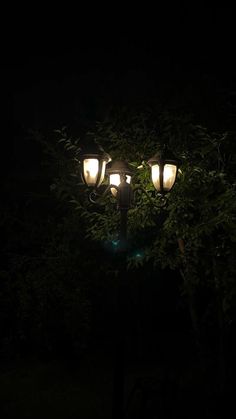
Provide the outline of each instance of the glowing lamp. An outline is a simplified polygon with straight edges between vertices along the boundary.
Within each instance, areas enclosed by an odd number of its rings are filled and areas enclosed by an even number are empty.
[[[151,167],[151,175],[154,186],[157,191],[162,194],[166,193],[170,191],[174,185],[176,180],[178,167],[178,160],[169,154],[164,153],[160,154],[156,153],[148,162]]]
[[[109,154],[105,153],[103,149],[98,146],[96,150],[94,146],[90,153],[89,149],[83,151],[81,154],[81,158],[80,158],[82,169],[81,173],[82,179],[85,184],[90,187],[95,187],[93,188],[99,187],[103,180],[105,175],[106,164],[111,160]]]
[[[129,184],[131,183],[131,179],[132,175],[133,172],[128,163],[125,162],[120,160],[118,160],[111,164],[111,165],[106,171],[109,177],[109,184],[112,185],[119,187],[123,181]],[[117,189],[111,187],[111,191],[114,196],[118,195],[117,194]]]

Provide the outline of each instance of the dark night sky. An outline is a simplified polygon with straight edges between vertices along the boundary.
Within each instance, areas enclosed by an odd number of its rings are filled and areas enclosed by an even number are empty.
[[[145,10],[139,17],[131,16],[123,11],[121,17],[115,9],[112,16],[100,20],[100,14],[96,19],[96,10],[93,15],[78,13],[76,22],[68,20],[67,16],[58,20],[56,15],[37,20],[35,14],[34,19],[19,20],[18,25],[12,32],[4,33],[2,37],[2,66],[1,89],[8,100],[10,108],[14,104],[14,117],[24,123],[37,123],[37,116],[48,124],[50,120],[59,119],[65,112],[65,119],[72,102],[79,96],[84,95],[88,101],[96,95],[117,95],[116,86],[122,87],[133,83],[133,90],[145,89],[156,90],[157,95],[160,85],[184,87],[189,81],[193,84],[200,83],[203,76],[211,76],[217,79],[216,83],[230,83],[235,71],[234,56],[234,14],[231,7],[220,7],[195,9],[190,7],[158,11],[153,15],[146,15]],[[122,88],[124,96],[126,89]]]
[[[72,21],[65,12],[59,17],[55,14],[43,13],[35,10],[32,15],[25,14],[23,19],[15,17],[6,22],[6,27],[1,29],[1,114],[3,118],[2,129],[5,134],[1,136],[2,148],[12,149],[12,137],[19,145],[18,132],[32,128],[50,130],[65,125],[72,125],[77,116],[86,113],[96,118],[100,116],[97,110],[113,104],[122,104],[135,105],[140,102],[149,103],[157,98],[164,104],[170,101],[180,104],[187,94],[186,110],[192,109],[203,124],[206,118],[214,126],[216,109],[222,91],[235,92],[234,31],[234,15],[232,7],[208,7],[196,8],[186,7],[170,9],[167,4],[165,9],[153,11],[138,10],[137,16],[133,11],[118,9],[108,10],[108,16],[102,10],[92,13],[77,11]],[[3,152],[5,164],[7,160]]]

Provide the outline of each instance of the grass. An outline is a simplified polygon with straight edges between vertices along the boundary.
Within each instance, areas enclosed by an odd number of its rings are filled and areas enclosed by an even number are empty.
[[[54,361],[45,363],[37,361],[22,361],[16,364],[0,375],[0,416],[5,419],[16,418],[52,419],[101,418],[111,418],[112,376],[112,372],[108,365],[104,366],[104,362],[99,363],[99,360],[90,359],[86,359],[81,366],[72,362],[67,362]]]
[[[46,362],[35,360],[21,360],[1,367],[0,375],[0,417],[4,419],[55,419],[95,419],[111,419],[112,411],[113,373],[111,354],[97,351],[95,355],[88,355],[79,361],[69,360],[57,360]],[[226,399],[221,401],[214,384],[214,377],[210,371],[206,376],[197,363],[181,364],[175,369],[160,362],[155,364],[152,360],[143,364],[131,359],[126,367],[125,382],[125,396],[128,418],[132,419],[161,417],[168,417],[176,419],[199,418],[200,415],[202,419],[211,417],[213,413],[219,417],[225,417],[226,408],[232,398],[230,394]]]

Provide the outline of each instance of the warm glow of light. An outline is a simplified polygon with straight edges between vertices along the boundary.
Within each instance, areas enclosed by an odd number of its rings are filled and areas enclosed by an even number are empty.
[[[83,163],[84,167],[83,166],[84,173],[84,177],[88,186],[93,186],[96,184],[99,168],[99,163],[98,159],[92,158],[87,158],[89,159],[85,159]],[[104,170],[105,172],[105,167]]]
[[[118,174],[111,174],[110,177],[110,184],[117,186],[119,186],[120,182],[120,175]]]
[[[110,185],[112,185],[119,186],[119,185],[121,182],[120,175],[118,174],[111,174],[110,177]],[[114,197],[115,196],[117,195],[117,190],[115,188],[111,188],[111,191]],[[127,183],[131,184],[131,176],[127,175],[126,174],[126,179]]]
[[[160,175],[159,166],[160,165],[156,164],[152,166],[151,169],[152,180],[155,188],[158,190],[156,191],[160,191]]]
[[[171,189],[174,184],[176,176],[177,167],[174,165],[170,164],[166,164],[164,165],[163,174],[163,190],[167,192]],[[152,179],[154,186],[158,192],[161,190],[160,179],[160,171],[159,166],[160,165],[156,164],[152,166]]]
[[[163,187],[165,191],[169,191],[172,187],[175,181],[176,175],[177,166],[170,164],[166,164],[164,165],[163,178]]]

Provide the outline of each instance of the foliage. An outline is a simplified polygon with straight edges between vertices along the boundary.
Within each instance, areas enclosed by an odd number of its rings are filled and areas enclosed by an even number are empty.
[[[91,326],[91,296],[89,292],[89,283],[80,267],[81,261],[84,260],[82,247],[78,242],[77,226],[73,217],[65,217],[59,222],[49,216],[47,220],[37,217],[37,223],[26,213],[27,221],[21,214],[21,228],[18,232],[17,240],[10,236],[7,247],[3,250],[5,254],[5,264],[0,271],[1,285],[0,289],[1,305],[1,340],[3,353],[9,356],[23,353],[49,354],[58,354],[69,351],[73,353],[81,351],[87,344]],[[9,237],[20,220],[15,220],[14,224],[10,225],[9,215],[7,228]],[[32,237],[30,234],[33,228]]]
[[[233,168],[233,158],[227,133],[220,134],[210,133],[202,126],[193,124],[189,117],[164,113],[159,113],[149,110],[144,113],[128,112],[126,108],[110,114],[104,121],[96,123],[94,130],[89,132],[90,136],[106,150],[114,159],[125,159],[134,167],[135,173],[132,181],[134,186],[140,186],[147,191],[147,195],[142,193],[136,195],[136,201],[129,213],[129,235],[132,246],[138,246],[142,241],[145,249],[145,255],[142,262],[148,259],[153,259],[153,263],[176,268],[182,263],[181,254],[178,249],[177,238],[185,241],[185,251],[190,254],[196,259],[204,247],[206,238],[212,236],[217,249],[222,240],[221,235],[225,234],[230,243],[234,241],[235,235],[235,185],[232,178]],[[58,142],[64,142],[65,149],[74,152],[68,156],[71,173],[63,171],[53,186],[59,197],[69,196],[77,211],[86,221],[87,235],[94,240],[116,239],[119,214],[114,210],[116,200],[109,196],[103,199],[100,206],[94,207],[84,199],[84,188],[81,183],[80,179],[78,155],[83,143],[77,139],[73,142],[71,138],[65,138],[64,132],[57,131],[62,137]],[[155,192],[150,179],[150,171],[146,161],[159,149],[165,144],[181,159],[181,170],[178,174],[178,180],[172,191],[166,197],[167,205],[162,209],[162,201]]]
[[[209,324],[216,321],[219,312],[228,325],[235,320],[235,304],[236,290],[234,278],[236,269],[235,256],[236,225],[235,212],[236,208],[234,171],[235,163],[234,137],[232,132],[215,133],[196,123],[189,116],[152,109],[139,111],[122,108],[111,111],[102,122],[98,122],[86,135],[100,145],[115,159],[125,159],[134,167],[134,174],[132,181],[134,187],[141,186],[147,193],[136,193],[134,206],[129,211],[128,226],[129,244],[128,267],[133,270],[148,262],[158,267],[180,270],[183,276],[182,291],[190,300],[192,320],[197,331],[199,324]],[[57,150],[61,150],[61,143],[70,152],[65,155],[65,160],[70,166],[70,173],[66,170],[60,172],[53,186],[58,198],[66,196],[84,222],[86,237],[101,243],[108,241],[116,247],[119,227],[119,215],[116,209],[115,197],[105,196],[96,207],[84,198],[87,192],[80,179],[79,152],[85,140],[65,138],[64,132],[58,131],[60,144]],[[150,170],[146,161],[165,145],[182,161],[176,184],[170,193],[165,196],[165,206],[162,198],[155,191],[150,178]],[[196,309],[193,302],[199,293],[202,297]]]

